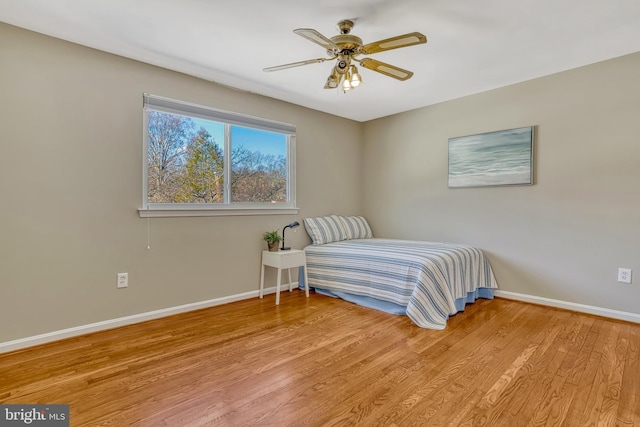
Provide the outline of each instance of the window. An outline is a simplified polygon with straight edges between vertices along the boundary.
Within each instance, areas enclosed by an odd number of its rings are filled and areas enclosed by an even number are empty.
[[[143,207],[139,211],[141,216],[189,216],[276,213],[296,214],[297,210],[295,204],[295,126],[263,119],[145,94],[144,99],[144,157]]]

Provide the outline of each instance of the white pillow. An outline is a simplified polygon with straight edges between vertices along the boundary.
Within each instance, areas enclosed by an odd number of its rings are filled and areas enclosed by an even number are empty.
[[[340,221],[341,221],[349,239],[369,239],[373,237],[372,231],[368,223],[364,217],[360,216],[339,216]]]
[[[307,218],[304,219],[305,228],[308,234],[311,238],[314,245],[320,245],[345,240],[348,238],[347,232],[341,220],[335,214],[330,216]]]

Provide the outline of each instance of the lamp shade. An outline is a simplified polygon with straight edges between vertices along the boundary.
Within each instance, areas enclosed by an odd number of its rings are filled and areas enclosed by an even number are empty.
[[[353,88],[357,87],[362,83],[362,79],[360,74],[359,74],[357,69],[354,64],[353,66],[352,64],[351,77],[350,83]]]

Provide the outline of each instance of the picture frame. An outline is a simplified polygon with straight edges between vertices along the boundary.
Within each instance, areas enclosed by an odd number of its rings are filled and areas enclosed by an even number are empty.
[[[534,126],[530,126],[457,137],[448,139],[448,188],[527,185],[533,185],[533,160]]]

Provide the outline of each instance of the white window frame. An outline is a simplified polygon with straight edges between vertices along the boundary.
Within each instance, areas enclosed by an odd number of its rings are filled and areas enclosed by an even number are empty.
[[[145,93],[143,97],[143,183],[142,208],[138,209],[140,217],[175,217],[249,215],[298,214],[298,209],[296,205],[296,129],[295,125],[270,120],[228,111],[220,110],[209,107],[171,99]],[[225,124],[224,159],[224,203],[148,203],[148,110],[160,111],[172,114],[195,117]],[[287,135],[287,194],[288,200],[284,203],[243,203],[230,201],[230,178],[231,144],[228,129],[231,125],[236,125],[279,133]]]

